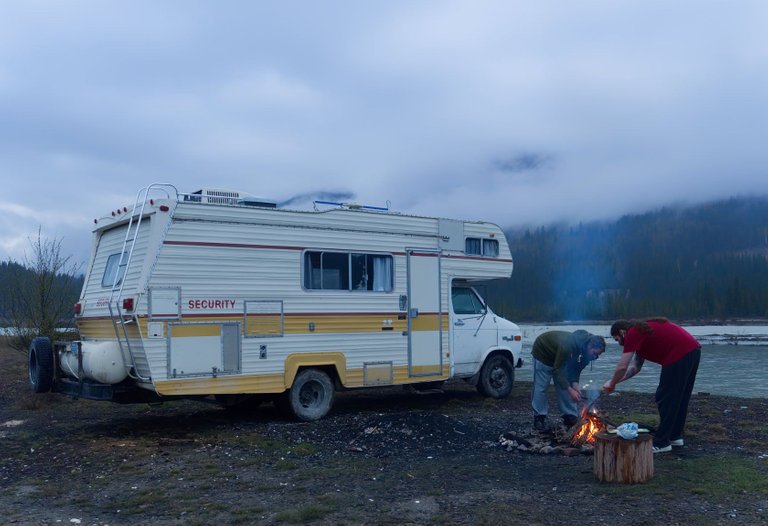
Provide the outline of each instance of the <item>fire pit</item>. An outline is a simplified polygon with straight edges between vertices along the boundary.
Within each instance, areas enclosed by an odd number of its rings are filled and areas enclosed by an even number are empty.
[[[581,454],[592,454],[596,435],[601,431],[608,431],[614,428],[597,409],[592,408],[587,410],[588,405],[585,405],[576,424],[568,428],[560,425],[541,431],[537,431],[531,428],[524,431],[510,431],[502,434],[499,440],[502,446],[509,451],[516,450],[526,452],[545,454],[562,454],[570,456]]]
[[[606,417],[595,407],[599,391],[590,390],[584,392],[584,399],[588,401],[583,405],[577,423],[570,427],[559,426],[541,431],[536,431],[532,429],[522,432],[513,431],[505,433],[499,438],[500,444],[509,451],[515,450],[545,454],[564,454],[570,456],[581,454],[592,454],[597,433],[613,430],[615,426],[607,421]]]

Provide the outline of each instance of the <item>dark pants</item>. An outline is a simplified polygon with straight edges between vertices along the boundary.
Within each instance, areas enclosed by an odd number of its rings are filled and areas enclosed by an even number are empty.
[[[697,348],[675,363],[662,367],[659,383],[655,397],[660,417],[660,423],[654,437],[654,447],[664,447],[669,445],[671,441],[682,437],[690,399],[695,381],[701,353],[701,349]]]

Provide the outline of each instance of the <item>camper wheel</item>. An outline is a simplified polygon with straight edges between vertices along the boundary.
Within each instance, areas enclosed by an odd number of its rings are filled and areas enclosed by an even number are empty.
[[[496,354],[487,359],[481,370],[477,388],[480,393],[485,396],[497,399],[506,398],[511,392],[514,380],[514,368],[508,357],[502,354]]]
[[[311,421],[320,419],[328,413],[332,405],[334,394],[333,382],[326,372],[319,369],[301,369],[297,375],[290,390],[287,394],[287,400],[289,409],[296,418],[303,421]]]
[[[54,361],[53,348],[49,339],[44,337],[37,337],[32,340],[29,353],[29,362],[28,369],[31,386],[34,393],[42,393],[49,392],[53,386],[54,374]]]

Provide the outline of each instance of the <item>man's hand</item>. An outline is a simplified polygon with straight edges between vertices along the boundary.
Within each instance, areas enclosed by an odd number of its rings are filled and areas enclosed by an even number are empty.
[[[569,386],[568,391],[568,393],[571,399],[575,402],[581,402],[581,394],[580,390],[578,390],[571,386]]]
[[[603,391],[608,394],[609,394],[615,391],[615,385],[612,385],[610,381],[608,381],[604,384],[603,389]]]

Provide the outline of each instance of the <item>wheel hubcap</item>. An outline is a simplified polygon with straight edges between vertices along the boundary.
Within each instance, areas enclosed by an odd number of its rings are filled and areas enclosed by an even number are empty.
[[[504,371],[501,367],[495,367],[491,372],[490,379],[493,386],[497,388],[503,387],[506,383],[506,375]]]
[[[304,407],[310,407],[318,405],[323,396],[323,392],[321,386],[313,381],[302,386],[299,395],[299,402]]]

